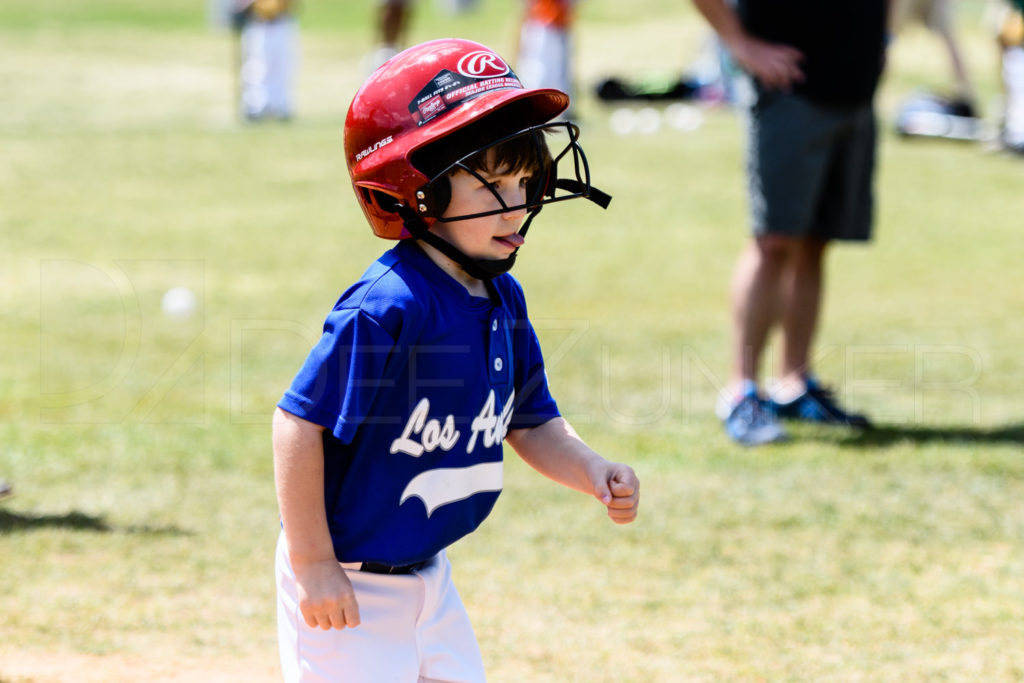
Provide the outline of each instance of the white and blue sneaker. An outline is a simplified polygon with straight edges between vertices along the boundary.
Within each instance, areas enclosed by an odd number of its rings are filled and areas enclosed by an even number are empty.
[[[787,436],[769,402],[761,398],[754,383],[749,381],[744,383],[739,399],[733,399],[724,410],[721,406],[718,411],[723,420],[726,433],[733,441],[746,446],[754,446],[783,441]]]
[[[872,424],[866,415],[846,411],[840,407],[832,391],[818,383],[812,375],[806,375],[805,380],[805,391],[790,402],[771,401],[771,410],[781,418],[828,424],[849,426],[859,428],[868,428]]]

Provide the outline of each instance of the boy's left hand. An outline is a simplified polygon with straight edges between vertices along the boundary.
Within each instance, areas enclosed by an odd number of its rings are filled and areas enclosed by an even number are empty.
[[[604,469],[595,480],[595,486],[594,495],[606,506],[609,518],[617,524],[625,524],[633,521],[637,516],[639,501],[639,481],[633,470],[627,465],[616,463],[607,463]]]

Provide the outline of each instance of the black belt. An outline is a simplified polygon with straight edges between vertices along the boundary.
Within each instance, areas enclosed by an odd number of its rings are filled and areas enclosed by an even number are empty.
[[[363,562],[360,567],[359,571],[378,574],[399,575],[405,575],[414,573],[427,565],[429,561],[422,561],[415,563],[406,565],[394,566],[372,562]]]

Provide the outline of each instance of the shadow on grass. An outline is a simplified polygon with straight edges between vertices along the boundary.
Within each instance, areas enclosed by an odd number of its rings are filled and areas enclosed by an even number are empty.
[[[918,444],[941,443],[963,443],[1024,445],[1024,423],[988,428],[961,426],[877,425],[870,429],[853,431],[838,440],[839,445],[854,447],[884,446],[906,442]]]
[[[76,511],[60,514],[37,514],[0,510],[0,532],[29,531],[50,528],[56,528],[80,531],[90,531],[173,536],[189,536],[191,532],[174,526],[166,527],[159,527],[148,525],[116,526],[110,524],[101,516],[95,516]]]

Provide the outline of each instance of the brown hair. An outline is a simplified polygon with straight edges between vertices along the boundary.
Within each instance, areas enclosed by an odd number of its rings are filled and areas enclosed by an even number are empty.
[[[552,159],[542,132],[516,136],[495,145],[495,142],[516,133],[523,128],[524,113],[522,107],[527,106],[527,102],[516,102],[461,129],[415,152],[411,160],[415,167],[431,178],[449,169],[452,165],[475,151],[480,150],[461,163],[477,172],[493,172],[499,170],[512,173],[524,171],[537,174],[547,169]],[[488,152],[493,151],[491,158],[488,165]]]

